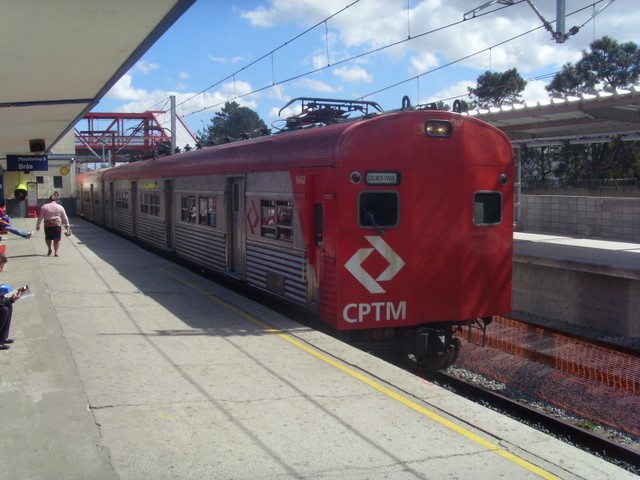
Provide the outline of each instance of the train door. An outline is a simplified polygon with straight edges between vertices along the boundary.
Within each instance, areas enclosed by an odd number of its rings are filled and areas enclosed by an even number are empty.
[[[169,249],[173,249],[174,245],[173,232],[174,219],[173,204],[173,180],[166,180],[164,189],[165,193],[165,200],[164,198],[165,210],[164,214],[165,222],[165,239],[166,245]]]
[[[131,229],[131,235],[135,237],[137,233],[137,227],[136,229],[137,221],[137,182],[132,180],[131,184],[130,199],[130,207]]]
[[[311,178],[311,190],[310,195],[312,218],[312,228],[309,257],[309,289],[309,297],[311,301],[316,304],[320,303],[320,282],[324,259],[324,207],[323,202],[324,198],[323,179],[321,175],[313,175]]]
[[[115,190],[114,183],[110,181],[109,186],[109,196],[105,200],[107,215],[106,223],[109,228],[113,228],[114,222],[114,217],[115,195]]]
[[[89,218],[91,221],[95,221],[94,212],[95,198],[94,183],[90,184],[90,192],[89,199],[90,203],[88,207],[89,207]]]
[[[230,177],[227,181],[227,190],[226,194],[227,202],[228,226],[227,245],[227,268],[229,273],[242,279],[245,279],[245,260],[244,247],[246,234],[244,217],[244,193],[245,179],[241,177]]]
[[[101,223],[103,227],[107,224],[108,218],[107,220],[108,208],[108,193],[106,189],[106,185],[104,180],[102,177],[100,180],[100,184],[101,202],[100,206],[102,214]]]

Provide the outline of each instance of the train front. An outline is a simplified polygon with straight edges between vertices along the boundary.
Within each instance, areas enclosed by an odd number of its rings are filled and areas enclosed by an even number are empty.
[[[340,276],[336,309],[338,330],[358,330],[372,337],[401,342],[407,353],[421,365],[431,369],[447,368],[457,358],[461,342],[453,335],[461,325],[488,325],[492,316],[509,312],[511,307],[514,189],[513,150],[507,137],[495,127],[468,116],[440,111],[421,110],[392,113],[354,125],[345,135],[339,153],[337,226],[336,258]]]

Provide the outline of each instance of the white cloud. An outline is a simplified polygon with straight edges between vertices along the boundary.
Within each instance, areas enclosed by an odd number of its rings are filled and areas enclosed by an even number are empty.
[[[242,11],[240,16],[248,20],[254,26],[267,28],[295,21],[305,25],[313,24],[321,20],[345,7],[345,0],[324,0],[320,2],[316,0],[270,0],[268,7],[260,5],[256,9],[252,10]]]
[[[324,82],[317,80],[307,78],[303,78],[297,82],[297,86],[306,89],[317,92],[328,93],[335,93],[337,89]]]
[[[439,62],[437,58],[433,53],[426,51],[410,57],[410,73],[413,75],[419,75],[424,73],[439,65]]]
[[[314,70],[323,68],[328,66],[328,60],[326,54],[320,54],[316,55],[311,56],[311,63],[312,65]]]
[[[555,43],[532,8],[525,1],[506,8],[501,4],[485,9],[463,22],[464,14],[479,6],[482,2],[471,0],[457,1],[427,0],[420,2],[410,2],[408,11],[406,0],[370,0],[352,5],[326,22],[327,26],[342,48],[370,49],[412,38],[411,40],[384,52],[396,58],[411,53],[410,62],[414,74],[437,66],[439,57],[443,63],[462,59],[464,65],[480,70],[504,70],[515,67],[524,72],[536,70],[551,65],[560,66],[568,61],[575,61],[593,39],[608,34],[623,41],[631,40],[638,41],[639,36],[636,26],[640,21],[640,10],[633,0],[619,0],[595,17],[595,21],[589,21],[593,11],[588,0],[574,1],[567,6],[566,29],[588,22],[577,35],[571,37],[563,44]],[[334,14],[346,6],[345,1],[327,0],[320,2],[313,0],[272,0],[266,5],[241,14],[255,26],[270,27],[296,22],[308,27]],[[548,21],[555,23],[555,2],[536,2],[538,9]],[[327,64],[326,54],[313,59],[316,68]],[[455,23],[459,24],[437,31],[444,26]],[[519,38],[514,38],[530,30],[534,31]],[[324,38],[324,32],[319,30],[315,34]],[[485,50],[477,55],[471,54]]]
[[[247,61],[247,57],[243,56],[235,55],[237,56],[228,57],[216,56],[209,54],[207,58],[214,63],[227,64],[231,65]]]
[[[469,101],[468,94],[468,87],[476,87],[476,81],[468,80],[463,80],[452,84],[441,90],[436,92],[425,99],[420,99],[419,103],[428,103],[436,101],[443,101],[448,104],[452,104],[455,99],[459,99]]]
[[[352,67],[347,67],[349,66],[335,68],[332,73],[342,80],[352,83],[373,83],[373,78],[367,71],[357,65]]]
[[[240,81],[224,83],[219,90],[206,92],[200,96],[193,92],[179,92],[168,90],[156,90],[150,91],[143,88],[136,88],[133,84],[133,77],[129,74],[125,74],[111,89],[104,98],[123,102],[115,110],[121,112],[129,112],[138,113],[152,109],[157,110],[165,110],[169,108],[169,96],[175,96],[178,109],[178,114],[182,116],[205,109],[210,110],[210,114],[221,109],[226,101],[235,101],[242,106],[246,106],[255,110],[258,105],[256,100],[250,95],[254,88],[248,82]]]
[[[135,64],[135,69],[145,75],[147,75],[156,70],[160,67],[159,66],[158,64],[141,60]]]
[[[300,109],[299,106],[293,106],[282,109],[275,107],[269,110],[269,114],[270,118],[275,119],[285,119],[300,113]]]
[[[270,98],[278,101],[285,102],[289,101],[291,97],[286,92],[284,85],[280,84],[281,85],[276,85],[266,91],[266,95]]]
[[[145,95],[146,91],[142,89],[137,89],[132,86],[132,75],[128,73],[123,75],[109,91],[106,96],[108,98],[120,100],[130,100],[139,98]]]
[[[525,102],[530,103],[534,103],[545,100],[549,100],[549,94],[544,87],[549,83],[545,81],[535,80],[533,81],[528,81],[525,89],[522,95]]]

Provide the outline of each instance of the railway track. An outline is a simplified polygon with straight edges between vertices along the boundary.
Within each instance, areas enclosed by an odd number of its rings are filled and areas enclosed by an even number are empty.
[[[638,397],[640,393],[640,354],[627,348],[565,333],[508,317],[496,317],[484,340],[470,338],[470,342],[464,345],[457,366],[477,373],[487,378],[504,384],[509,388],[572,413],[588,422],[605,426],[623,432],[636,439],[640,438],[640,417],[637,413]]]
[[[450,390],[464,397],[483,404],[529,425],[552,435],[609,461],[636,474],[640,474],[640,451],[620,443],[605,436],[590,431],[571,421],[556,417],[520,401],[512,399],[449,374],[440,372],[433,372],[423,377]]]

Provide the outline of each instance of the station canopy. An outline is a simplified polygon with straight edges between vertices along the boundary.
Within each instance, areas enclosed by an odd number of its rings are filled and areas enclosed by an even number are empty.
[[[609,142],[612,135],[618,135],[622,141],[640,140],[640,87],[635,87],[629,90],[618,90],[614,92],[599,92],[595,94],[576,97],[557,98],[531,104],[512,105],[468,112],[469,116],[475,116],[499,128],[507,134],[515,146],[522,145],[536,146],[559,145],[567,141],[576,144]]]
[[[43,140],[48,150],[87,113],[92,109],[109,90],[196,0],[84,0],[80,1],[52,0],[43,1],[3,0],[0,9],[0,110],[0,160],[8,154],[24,155],[34,153],[29,143],[33,140]]]

